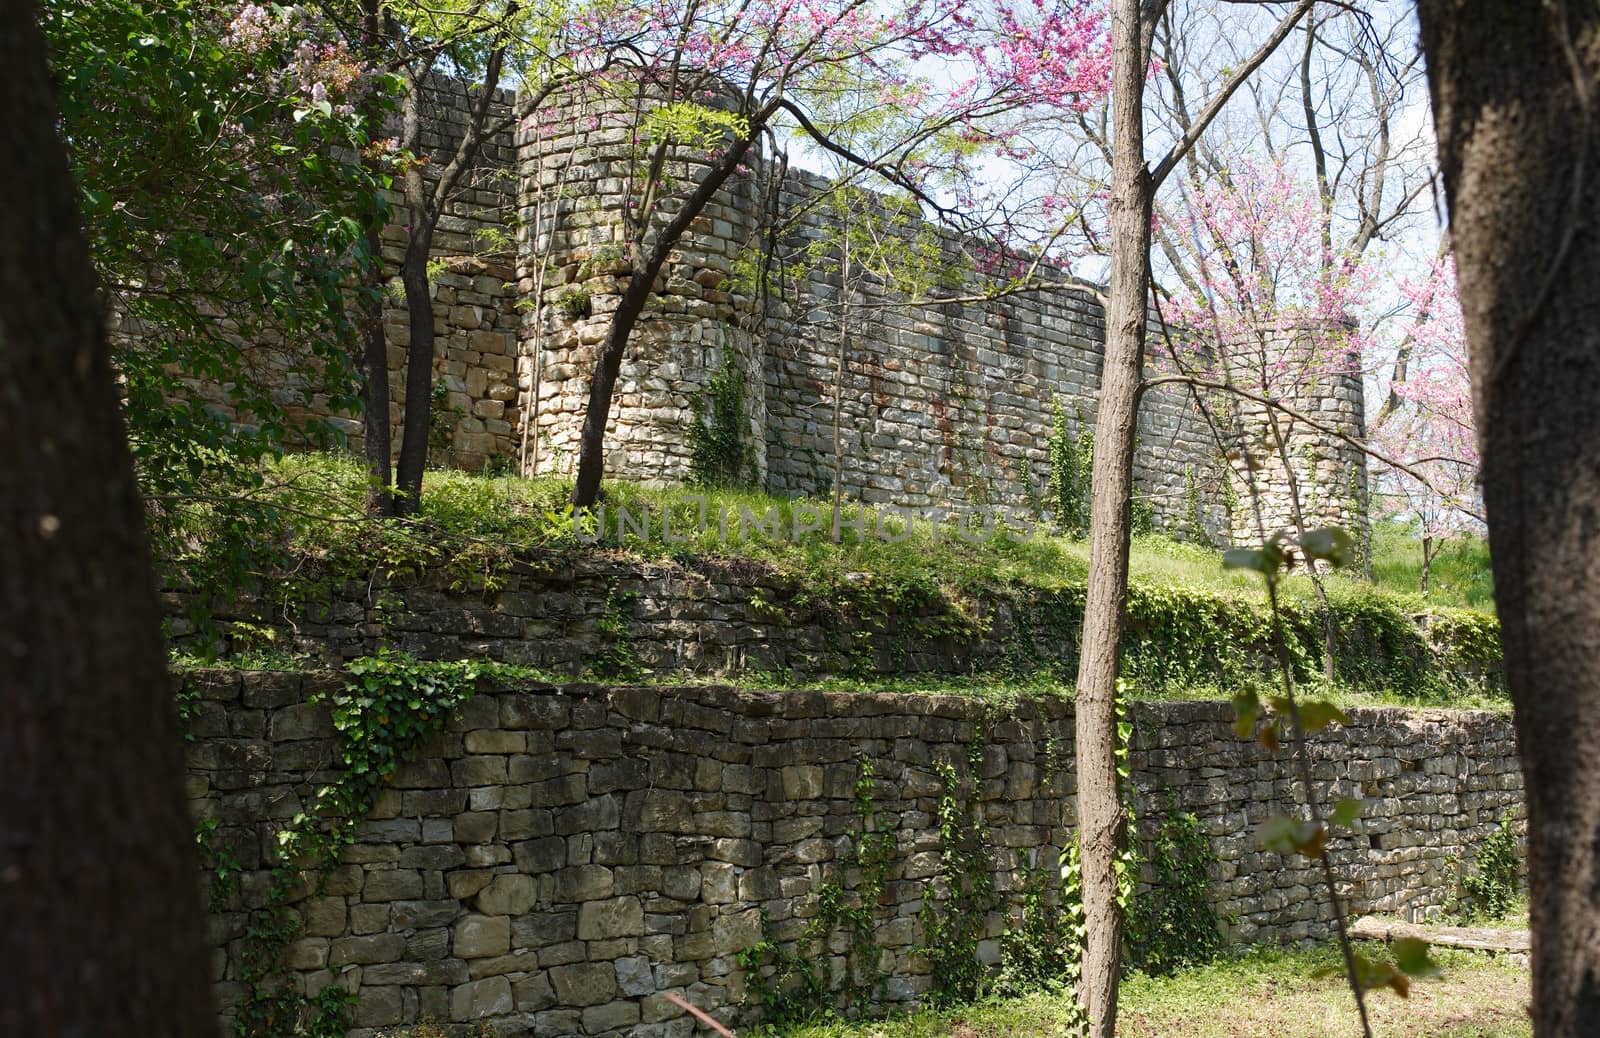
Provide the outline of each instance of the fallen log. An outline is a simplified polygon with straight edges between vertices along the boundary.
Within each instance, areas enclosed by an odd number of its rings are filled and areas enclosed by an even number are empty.
[[[1530,949],[1530,933],[1526,930],[1505,930],[1472,927],[1428,926],[1380,919],[1368,916],[1358,919],[1349,930],[1349,937],[1356,939],[1391,941],[1397,938],[1415,938],[1423,940],[1434,946],[1500,952],[1527,953]]]

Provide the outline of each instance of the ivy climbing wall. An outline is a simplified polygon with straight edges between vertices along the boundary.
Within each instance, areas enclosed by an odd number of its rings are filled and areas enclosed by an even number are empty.
[[[581,685],[501,685],[486,681],[380,794],[319,890],[273,898],[265,851],[326,784],[339,785],[345,757],[327,704],[308,701],[339,689],[340,676],[195,670],[182,678],[191,736],[189,790],[215,865],[214,980],[227,1012],[242,1005],[254,912],[284,902],[291,926],[277,951],[296,984],[315,997],[331,985],[354,996],[355,1038],[422,1019],[487,1022],[500,1034],[689,1036],[693,1023],[664,996],[673,992],[741,1026],[777,1011],[871,1002],[902,1006],[960,992],[1001,966],[1021,972],[1017,907],[1031,895],[1055,907],[1055,859],[1074,831],[1071,704],[1051,698],[996,710],[969,699],[927,696]],[[1313,742],[1316,796],[1365,798],[1358,830],[1332,837],[1333,858],[1356,912],[1416,913],[1446,898],[1455,856],[1468,861],[1520,801],[1520,779],[1508,717],[1477,713],[1366,708]],[[1251,833],[1263,819],[1292,810],[1297,786],[1284,759],[1233,736],[1226,704],[1166,702],[1133,706],[1130,765],[1142,846],[1173,809],[1193,813],[1212,857],[1208,894],[1231,939],[1280,941],[1325,936],[1330,925],[1313,868],[1260,850]],[[811,995],[795,995],[802,962],[818,977]]]

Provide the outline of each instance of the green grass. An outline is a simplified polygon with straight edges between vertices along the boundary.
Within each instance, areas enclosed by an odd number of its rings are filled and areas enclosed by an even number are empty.
[[[1429,588],[1426,596],[1421,595],[1422,545],[1414,524],[1379,522],[1373,524],[1372,575],[1378,586],[1396,593],[1415,597],[1430,604],[1468,607],[1493,612],[1493,584],[1487,543],[1482,536],[1465,534],[1454,536],[1438,549],[1430,567]]]
[[[904,528],[892,514],[849,509],[846,518],[866,525],[831,536],[828,502],[782,499],[752,492],[650,488],[619,482],[607,483],[603,530],[570,514],[567,480],[482,477],[455,471],[429,471],[419,518],[401,523],[371,520],[361,511],[366,486],[361,465],[349,456],[310,454],[286,457],[265,468],[261,485],[221,503],[198,502],[158,523],[157,550],[174,585],[229,590],[263,586],[288,602],[319,601],[338,583],[378,584],[424,572],[443,575],[456,589],[493,591],[515,564],[558,569],[582,557],[604,556],[767,573],[779,589],[755,593],[776,611],[822,619],[840,645],[859,635],[886,636],[885,617],[896,616],[895,645],[926,644],[948,637],[970,645],[993,637],[989,612],[1004,602],[1013,615],[1010,638],[986,673],[969,677],[877,675],[874,668],[848,664],[834,680],[745,673],[733,678],[741,685],[814,686],[977,695],[998,700],[1067,693],[1076,661],[1038,646],[1076,642],[1087,572],[1087,543],[1047,532],[967,538],[920,520]],[[1223,568],[1220,551],[1149,534],[1133,541],[1125,676],[1136,697],[1227,698],[1241,682],[1261,680],[1261,661],[1270,658],[1264,596],[1257,574]],[[1340,686],[1327,692],[1346,704],[1387,702],[1460,706],[1491,705],[1497,698],[1493,680],[1466,691],[1439,668],[1410,617],[1424,610],[1465,649],[1460,658],[1492,670],[1499,653],[1493,621],[1478,612],[1453,610],[1354,576],[1335,574],[1326,583],[1341,635]],[[1319,607],[1307,576],[1287,580],[1284,597],[1295,665],[1303,681],[1314,683],[1321,668]],[[249,644],[256,658],[273,661],[273,644]],[[674,682],[674,675],[644,675],[650,680]]]
[[[823,584],[855,574],[931,580],[956,588],[1008,583],[1047,589],[1082,584],[1087,574],[1088,543],[1042,531],[1026,539],[995,536],[971,543],[946,526],[940,533],[921,520],[905,532],[891,513],[866,510],[869,531],[864,537],[846,524],[835,541],[826,528],[795,534],[796,526],[832,524],[829,501],[779,498],[757,492],[650,487],[615,481],[605,484],[605,535],[588,547],[650,559],[702,558],[760,562]],[[553,478],[484,477],[451,470],[432,470],[426,476],[421,520],[444,549],[461,553],[570,551],[593,534],[592,528],[579,529],[565,508],[571,481]],[[326,453],[287,456],[270,467],[257,497],[325,519],[296,522],[293,537],[310,551],[355,548],[367,530],[359,517],[365,487],[361,465],[352,457]],[[1133,539],[1131,579],[1158,586],[1181,585],[1256,601],[1262,597],[1259,581],[1251,572],[1223,570],[1220,551],[1147,534]],[[1418,550],[1398,528],[1380,523],[1375,541],[1374,583],[1356,575],[1334,574],[1328,582],[1334,596],[1381,594],[1412,608],[1422,601],[1415,591]],[[1464,542],[1436,562],[1437,586],[1427,600],[1432,605],[1485,607],[1490,601],[1486,550]],[[1309,579],[1297,574],[1287,581],[1288,597],[1301,601],[1313,595]],[[775,515],[779,536],[769,536],[755,520]],[[671,515],[673,538],[685,538],[670,544],[662,536],[662,515]],[[874,533],[880,521],[901,540],[890,544]],[[650,536],[638,537],[634,524],[648,512]],[[629,520],[618,537],[619,513],[626,510]],[[847,505],[846,522],[864,513]],[[704,530],[699,516],[704,501]]]
[[[1305,950],[1255,949],[1165,979],[1134,975],[1124,980],[1120,995],[1118,1033],[1126,1038],[1333,1038],[1360,1034],[1353,1003],[1334,947]],[[1525,1038],[1532,1033],[1523,1007],[1528,995],[1527,971],[1504,958],[1441,950],[1434,953],[1443,975],[1417,981],[1404,1001],[1385,989],[1367,995],[1375,1032],[1387,1038]],[[1017,999],[992,1000],[961,1008],[869,1022],[817,1024],[783,1032],[788,1038],[1069,1038],[1072,996],[1062,993],[1041,993]]]

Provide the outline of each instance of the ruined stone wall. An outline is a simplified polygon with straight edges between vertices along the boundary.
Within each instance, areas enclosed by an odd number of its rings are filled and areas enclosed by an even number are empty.
[[[785,180],[781,212],[805,212],[790,228],[781,249],[785,257],[803,257],[769,316],[767,382],[769,486],[778,493],[825,496],[833,484],[835,397],[840,410],[842,480],[847,498],[913,507],[1004,505],[1035,514],[1051,508],[1045,501],[1055,404],[1062,405],[1074,440],[1093,428],[1105,339],[1103,310],[1090,286],[1003,296],[988,302],[911,306],[907,290],[893,280],[894,257],[887,277],[871,273],[874,256],[858,257],[846,292],[839,241],[848,216],[823,201],[831,183],[813,173],[791,172]],[[1190,394],[1161,388],[1146,395],[1140,411],[1135,475],[1137,492],[1153,509],[1159,526],[1211,540],[1223,535],[1224,476],[1214,437]],[[980,296],[998,283],[973,273],[975,242],[914,220],[895,229],[881,204],[856,221],[874,221],[873,236],[897,235],[901,251],[955,271],[956,284],[939,286],[944,295]],[[840,319],[846,320],[843,381],[838,374]],[[1065,271],[1046,270],[1040,280],[1069,281]],[[1203,530],[1192,530],[1191,511],[1201,514]],[[871,239],[855,247],[871,252]]]
[[[1370,540],[1369,481],[1365,454],[1337,433],[1364,440],[1366,434],[1364,396],[1359,361],[1355,353],[1329,347],[1329,335],[1304,328],[1281,328],[1272,333],[1265,351],[1256,343],[1234,344],[1224,355],[1236,383],[1278,400],[1293,410],[1268,409],[1255,401],[1235,397],[1222,405],[1222,423],[1231,433],[1231,476],[1242,502],[1232,515],[1232,539],[1239,543],[1259,543],[1256,514],[1250,506],[1250,488],[1254,487],[1262,502],[1260,520],[1266,531],[1296,528],[1295,498],[1306,526],[1337,525],[1352,532],[1363,547]]]
[[[848,585],[819,599],[819,589],[749,561],[702,558],[683,563],[628,560],[599,554],[568,559],[527,560],[497,574],[491,588],[461,586],[462,574],[440,568],[418,577],[385,574],[381,568],[322,586],[310,561],[301,576],[314,579],[315,590],[273,582],[224,602],[187,588],[162,591],[169,640],[177,650],[235,656],[262,647],[335,666],[389,648],[430,660],[475,659],[533,666],[548,672],[579,676],[606,660],[611,671],[708,676],[761,675],[794,683],[826,677],[1070,673],[1076,669],[1083,600],[1081,587],[1003,589],[930,599],[866,593],[852,603]],[[1393,619],[1356,613],[1340,615],[1336,663],[1343,681],[1388,694],[1429,681],[1493,696],[1505,694],[1499,662],[1452,640],[1450,625],[1431,625],[1420,615],[1415,638],[1394,637]],[[1145,676],[1156,686],[1179,679],[1164,669],[1168,651],[1150,637],[1182,638],[1176,628],[1149,629],[1137,592],[1126,652],[1131,676],[1143,661],[1156,668]],[[1216,649],[1268,669],[1274,656],[1254,622],[1238,627],[1224,618],[1214,632]],[[1181,608],[1211,617],[1215,603],[1199,592]],[[1207,658],[1204,645],[1169,646],[1176,660]],[[1209,666],[1187,680],[1219,680]],[[214,624],[197,628],[192,618],[209,612]]]
[[[433,415],[430,461],[476,470],[496,459],[515,459],[519,424],[516,375],[518,312],[514,275],[515,241],[509,230],[516,193],[513,137],[508,129],[482,142],[478,162],[447,200],[434,237],[432,277],[435,343],[434,382],[443,385],[442,407]],[[244,346],[247,363],[251,346],[262,355],[255,375],[268,384],[293,420],[323,420],[358,454],[363,449],[364,431],[359,414],[337,410],[314,379],[288,369],[294,350],[277,343]],[[391,451],[398,456],[406,397],[405,366],[411,331],[397,276],[407,240],[403,199],[395,190],[387,198],[394,217],[382,233],[382,255],[392,284],[382,315],[389,357]],[[430,160],[424,174],[434,178],[465,132],[471,100],[459,82],[440,77],[431,82],[424,99],[425,124],[420,147]],[[244,422],[220,386],[197,382],[187,387],[217,412]],[[489,113],[491,126],[506,119],[514,101],[511,91],[500,91]]]
[[[821,176],[782,169],[754,152],[674,249],[627,347],[607,423],[608,475],[653,483],[685,482],[692,474],[693,427],[704,418],[715,379],[730,374],[742,380],[747,481],[782,495],[830,494],[837,455],[843,491],[850,499],[928,509],[995,504],[1030,513],[1050,512],[1045,496],[1054,407],[1061,404],[1075,439],[1093,425],[1104,341],[1103,312],[1092,291],[1053,290],[987,301],[912,306],[900,272],[872,273],[866,262],[844,287],[839,248],[845,220]],[[575,466],[593,370],[629,273],[622,213],[638,211],[648,142],[635,139],[640,106],[618,98],[578,94],[555,100],[485,144],[479,164],[447,207],[435,242],[436,372],[447,390],[436,426],[435,462],[476,470],[491,464],[532,474],[569,474]],[[1249,498],[1241,454],[1224,465],[1207,414],[1219,404],[1164,386],[1143,398],[1136,455],[1136,487],[1160,527],[1191,538],[1257,540],[1251,512],[1228,503]],[[1360,526],[1365,503],[1366,463],[1347,443],[1299,430],[1291,433],[1308,525]],[[992,286],[972,271],[983,245],[905,214],[873,231],[909,243],[933,241],[933,256],[956,270],[960,293],[979,294]],[[1359,377],[1310,380],[1286,387],[1294,405],[1359,436],[1364,425]],[[426,146],[439,161],[466,125],[468,96],[459,84],[441,80],[430,95]],[[395,450],[404,400],[405,310],[397,299],[386,311]],[[354,450],[361,449],[360,421],[332,410],[311,386],[285,383],[282,393],[299,414],[330,418]],[[706,167],[706,154],[676,146],[669,156],[663,224]],[[1286,483],[1269,469],[1258,474],[1268,496],[1269,528],[1287,524]],[[384,235],[386,260],[397,264],[406,239],[399,211]],[[1242,407],[1250,437],[1260,440],[1261,415]],[[502,92],[490,118],[504,117],[516,99]],[[883,217],[893,203],[869,194],[867,205]],[[842,373],[838,357],[841,316],[847,319]],[[839,412],[839,448],[834,447],[834,408]]]
[[[320,894],[297,904],[306,926],[288,953],[299,982],[314,990],[335,981],[357,996],[355,1038],[419,1020],[487,1021],[499,1034],[689,1036],[693,1023],[663,996],[672,991],[734,1023],[757,1018],[736,953],[768,936],[788,950],[816,913],[822,885],[859,883],[845,864],[860,833],[856,789],[863,758],[874,762],[870,807],[894,837],[887,878],[872,917],[885,972],[880,1001],[905,1008],[929,993],[929,963],[919,952],[924,891],[941,901],[938,761],[956,768],[964,825],[973,824],[1003,905],[987,915],[977,957],[993,964],[1027,864],[1050,868],[1075,827],[1071,704],[1056,699],[1022,703],[999,715],[981,703],[948,696],[574,686],[483,687],[421,760],[399,773]],[[1356,832],[1332,836],[1333,859],[1353,911],[1415,914],[1446,896],[1453,855],[1469,860],[1500,818],[1519,809],[1520,781],[1509,718],[1493,714],[1365,709],[1313,740],[1314,795],[1363,797],[1367,808]],[[1252,830],[1269,816],[1293,811],[1298,791],[1285,760],[1231,734],[1231,708],[1219,703],[1135,704],[1131,760],[1143,840],[1172,808],[1194,812],[1215,854],[1209,893],[1232,939],[1277,941],[1326,936],[1330,923],[1315,868],[1258,850]],[[263,850],[338,760],[327,708],[307,698],[337,685],[338,676],[197,671],[183,679],[196,697],[187,783],[196,817],[217,819],[216,838],[245,869],[237,894],[213,923],[214,979],[225,1008],[239,998],[240,934],[264,896]]]

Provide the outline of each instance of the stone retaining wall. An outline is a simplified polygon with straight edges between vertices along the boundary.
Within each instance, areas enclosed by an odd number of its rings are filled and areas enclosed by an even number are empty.
[[[387,791],[321,894],[299,904],[306,930],[289,952],[302,983],[314,988],[337,980],[358,997],[356,1038],[420,1019],[488,1022],[497,1034],[689,1036],[692,1022],[663,996],[671,991],[741,1025],[757,1018],[736,953],[768,935],[790,945],[815,914],[820,886],[859,882],[843,863],[858,832],[855,791],[862,757],[873,760],[872,806],[894,835],[894,855],[874,918],[885,974],[882,1001],[906,1007],[931,986],[918,915],[942,850],[935,812],[943,789],[934,762],[951,762],[989,832],[985,855],[1002,896],[1016,894],[1023,864],[1051,864],[1074,828],[1071,704],[1047,699],[999,710],[955,697],[571,685],[480,689],[453,725]],[[1353,911],[1413,914],[1444,899],[1453,855],[1469,860],[1503,813],[1519,810],[1520,780],[1508,717],[1480,713],[1367,709],[1315,739],[1313,771],[1317,797],[1364,796],[1367,811],[1356,835],[1335,835],[1332,852]],[[1286,761],[1232,735],[1226,704],[1173,702],[1135,704],[1131,760],[1143,835],[1173,807],[1196,813],[1216,855],[1210,893],[1232,939],[1280,941],[1324,936],[1330,924],[1312,868],[1258,850],[1251,833],[1266,817],[1292,810],[1296,791]],[[338,676],[195,671],[184,679],[197,696],[188,784],[196,816],[218,819],[217,838],[247,870],[233,904],[213,922],[215,980],[225,1006],[237,999],[241,928],[265,894],[262,850],[337,760],[327,707],[306,702],[313,691],[335,687]],[[989,915],[978,957],[994,962],[1009,909]]]

